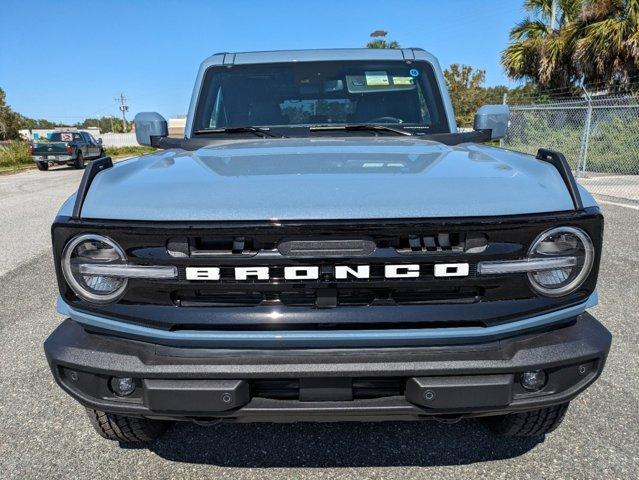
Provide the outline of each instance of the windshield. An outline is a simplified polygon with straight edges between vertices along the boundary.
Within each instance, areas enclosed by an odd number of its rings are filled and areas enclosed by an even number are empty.
[[[390,125],[416,129],[429,133],[449,132],[441,98],[432,67],[427,62],[387,61],[324,61],[275,64],[238,65],[214,67],[206,72],[193,130],[252,126],[289,128],[321,125],[372,124]]]

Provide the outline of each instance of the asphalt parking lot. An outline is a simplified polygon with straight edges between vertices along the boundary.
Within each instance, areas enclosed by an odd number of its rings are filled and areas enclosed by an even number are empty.
[[[181,423],[146,448],[125,448],[100,438],[92,430],[81,407],[54,385],[42,349],[42,342],[61,320],[54,308],[56,289],[49,243],[49,226],[59,205],[76,187],[82,172],[68,169],[56,169],[46,172],[31,171],[0,178],[0,426],[0,477],[5,479],[44,478],[202,478],[265,479],[396,478],[404,480],[422,478],[635,478],[639,477],[639,235],[639,209],[606,203],[601,206],[606,217],[604,255],[600,278],[600,304],[593,311],[614,334],[613,347],[603,376],[571,405],[564,424],[548,437],[517,440],[495,437],[473,420],[450,425],[427,423],[244,425],[217,425],[210,428]]]

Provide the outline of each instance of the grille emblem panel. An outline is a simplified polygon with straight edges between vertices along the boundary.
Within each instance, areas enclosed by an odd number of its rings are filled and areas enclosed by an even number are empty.
[[[331,278],[335,280],[362,279],[371,279],[370,265],[361,265],[351,266],[337,265],[332,268]],[[420,264],[390,264],[384,266],[384,278],[391,279],[402,279],[419,278],[422,273]],[[324,276],[325,268],[317,266],[307,265],[309,266],[294,266],[284,267],[284,280],[318,280],[320,276],[320,270]],[[241,281],[267,280],[271,279],[271,272],[269,267],[233,267],[234,280]],[[469,275],[470,268],[468,263],[443,263],[434,265],[434,277],[465,277]],[[220,267],[186,267],[186,279],[190,281],[221,281]]]

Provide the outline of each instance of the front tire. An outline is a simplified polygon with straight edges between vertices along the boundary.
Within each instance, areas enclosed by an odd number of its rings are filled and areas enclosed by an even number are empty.
[[[167,422],[142,418],[130,417],[109,413],[87,408],[86,410],[91,424],[99,435],[109,440],[117,441],[127,443],[147,443],[157,438],[167,429],[171,422]]]
[[[48,162],[44,162],[38,161],[36,163],[38,170],[43,171],[47,171],[49,167],[49,166]]]
[[[78,151],[77,156],[73,164],[74,168],[79,169],[85,168],[84,167],[84,160],[83,156],[81,152],[79,152]]]
[[[525,412],[512,413],[507,415],[486,417],[482,419],[491,431],[500,435],[515,437],[528,437],[544,435],[550,433],[556,429],[562,422],[569,405],[568,401],[567,403]]]

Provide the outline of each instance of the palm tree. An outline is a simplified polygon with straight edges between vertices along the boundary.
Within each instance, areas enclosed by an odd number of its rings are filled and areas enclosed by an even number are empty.
[[[386,39],[388,32],[381,30],[376,30],[370,34],[371,39],[366,45],[367,48],[382,49],[390,48],[391,49],[397,49],[401,48],[398,42],[394,40],[388,42]]]
[[[639,0],[584,0],[583,10],[577,22],[581,37],[576,41],[573,58],[579,69],[583,73],[586,83],[604,83],[608,84],[629,82],[631,78],[639,75]]]
[[[515,79],[528,80],[541,87],[568,87],[580,82],[587,84],[622,84],[639,75],[639,0],[558,0],[559,16],[554,29],[550,24],[553,0],[525,0],[524,7],[530,14],[510,32],[511,43],[502,54],[502,62],[509,76]]]
[[[501,60],[509,76],[515,79],[524,79],[544,87],[565,87],[573,84],[579,77],[579,73],[572,60],[574,45],[578,33],[574,21],[580,13],[582,0],[558,0],[559,10],[555,28],[551,26],[552,8],[552,0],[526,0],[523,7],[530,15],[514,27],[510,33],[511,43],[502,54]]]

